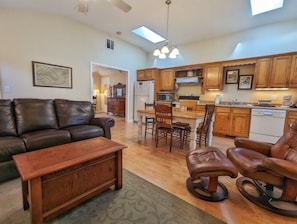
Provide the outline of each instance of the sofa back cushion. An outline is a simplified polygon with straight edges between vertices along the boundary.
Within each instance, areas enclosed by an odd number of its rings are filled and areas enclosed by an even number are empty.
[[[14,112],[11,100],[5,99],[0,99],[0,137],[3,136],[15,136],[17,135]]]
[[[55,99],[55,103],[59,125],[60,128],[64,128],[70,126],[88,124],[90,124],[91,119],[94,117],[94,112],[92,107],[92,103],[88,101],[75,101],[60,99]]]
[[[22,98],[24,99],[14,99],[17,126],[18,134],[21,134],[32,131],[44,129],[57,129],[58,125],[56,116],[54,106],[53,100],[49,99],[28,99]]]

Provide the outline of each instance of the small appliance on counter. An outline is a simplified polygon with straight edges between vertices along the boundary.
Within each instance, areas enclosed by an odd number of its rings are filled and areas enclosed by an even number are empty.
[[[219,95],[216,95],[214,104],[216,105],[220,104],[221,99],[221,95],[217,94]]]
[[[258,101],[258,105],[256,106],[269,107],[273,107],[275,106],[271,104],[271,99],[259,99]]]
[[[286,95],[284,96],[283,97],[283,102],[281,107],[285,108],[289,108],[288,107],[292,106],[293,102],[292,101],[292,95]]]
[[[173,92],[161,91],[157,93],[157,101],[172,102],[174,99],[175,93]]]

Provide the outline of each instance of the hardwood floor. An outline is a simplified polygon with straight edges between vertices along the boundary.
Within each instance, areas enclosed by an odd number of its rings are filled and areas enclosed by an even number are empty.
[[[185,156],[189,149],[187,148],[180,150],[177,146],[173,147],[172,152],[169,154],[169,145],[165,145],[160,142],[158,148],[155,148],[154,141],[150,135],[147,136],[146,140],[138,141],[137,134],[137,123],[125,123],[124,118],[114,117],[116,122],[115,127],[112,128],[112,140],[117,141],[128,146],[123,153],[123,167],[128,170],[158,186],[197,207],[227,223],[238,223],[242,224],[259,223],[264,224],[279,223],[297,223],[296,218],[285,217],[268,211],[252,203],[243,197],[238,191],[235,184],[236,180],[229,177],[220,177],[220,181],[223,182],[229,191],[229,198],[221,202],[208,202],[192,196],[188,191],[185,184],[186,180],[189,176],[188,170],[186,165]],[[225,152],[227,148],[233,146],[233,138],[214,137],[213,141],[213,145]]]

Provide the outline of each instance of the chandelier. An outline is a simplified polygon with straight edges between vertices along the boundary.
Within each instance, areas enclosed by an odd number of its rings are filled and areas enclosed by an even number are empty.
[[[180,54],[178,48],[175,46],[169,47],[168,33],[169,21],[169,7],[171,3],[171,0],[166,0],[165,3],[166,5],[167,3],[167,26],[166,35],[166,39],[165,43],[161,49],[157,48],[156,50],[155,48],[153,55],[160,58],[161,59],[166,59],[167,55],[168,54],[169,54],[169,58],[176,58],[176,56]]]

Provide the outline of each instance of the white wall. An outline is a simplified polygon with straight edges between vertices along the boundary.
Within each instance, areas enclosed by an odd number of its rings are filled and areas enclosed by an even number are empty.
[[[246,30],[244,31],[199,42],[187,45],[179,46],[181,55],[174,59],[167,59],[163,60],[155,58],[152,53],[148,54],[148,67],[157,67],[162,68],[201,63],[227,60],[253,57],[274,54],[297,51],[297,20],[292,20],[286,22],[263,26],[255,29]]]
[[[95,62],[99,64],[111,65],[113,67],[123,68],[128,71],[130,76],[129,85],[133,86],[136,78],[136,70],[141,68],[146,67],[146,53],[139,48],[133,46],[127,43],[101,33],[90,27],[64,17],[14,10],[0,8],[0,71],[2,94],[2,98],[6,98],[10,99],[22,97],[49,98],[63,98],[77,100],[91,100],[92,93],[91,84],[91,79],[90,62]],[[65,66],[72,67],[73,71],[73,89],[37,87],[33,87],[31,61],[36,61]],[[105,49],[107,38],[115,40],[115,51]],[[133,104],[131,103],[128,108],[129,114],[129,120],[133,120]],[[128,96],[132,99],[134,94],[131,90]],[[10,87],[10,92],[3,91],[5,87]]]

